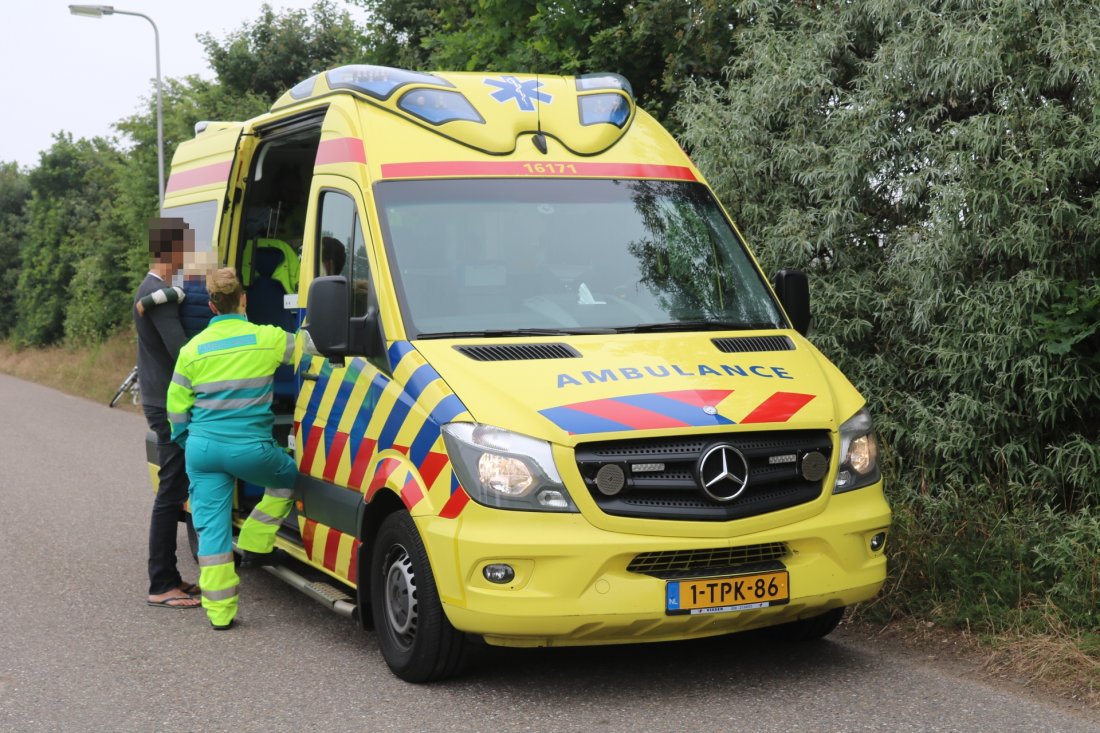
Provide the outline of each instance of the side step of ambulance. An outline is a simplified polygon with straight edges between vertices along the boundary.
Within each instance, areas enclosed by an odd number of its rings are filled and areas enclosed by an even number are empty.
[[[262,565],[264,570],[302,592],[338,614],[350,618],[354,618],[357,608],[354,599],[339,589],[322,581],[310,581],[304,577],[285,566],[279,565]]]

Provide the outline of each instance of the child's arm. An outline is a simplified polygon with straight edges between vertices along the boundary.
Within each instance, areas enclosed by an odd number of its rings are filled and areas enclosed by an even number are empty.
[[[159,305],[167,303],[178,303],[184,300],[185,294],[181,287],[171,286],[155,291],[149,295],[143,297],[137,302],[136,307],[139,314],[143,316],[146,309]]]

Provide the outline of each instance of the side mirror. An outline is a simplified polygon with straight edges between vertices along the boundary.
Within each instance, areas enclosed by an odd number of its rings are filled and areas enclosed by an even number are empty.
[[[802,335],[807,334],[811,320],[808,280],[806,274],[797,270],[781,270],[776,275],[774,281],[774,289],[794,329]]]
[[[341,358],[349,354],[349,342],[348,283],[344,276],[324,276],[314,279],[310,286],[307,313],[307,328],[311,342],[318,353],[328,358]]]
[[[349,284],[345,276],[324,276],[314,279],[310,286],[305,329],[308,334],[309,350],[337,362],[348,355],[365,356],[369,358],[384,357],[385,351],[376,298],[365,289],[356,293],[356,299],[366,299],[366,314],[352,319],[349,313]]]

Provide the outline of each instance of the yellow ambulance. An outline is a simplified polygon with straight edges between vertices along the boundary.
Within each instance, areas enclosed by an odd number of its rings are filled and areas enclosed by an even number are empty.
[[[251,321],[277,324],[298,334],[295,364],[277,377],[277,432],[300,464],[295,510],[284,524],[267,569],[335,610],[373,626],[383,655],[396,676],[423,682],[455,675],[478,643],[508,646],[585,645],[680,640],[768,627],[779,637],[810,640],[831,632],[847,606],[873,597],[884,583],[889,514],[866,400],[805,337],[811,314],[805,275],[783,270],[770,283],[695,166],[661,125],[635,105],[629,82],[613,73],[572,77],[487,73],[428,73],[357,64],[320,73],[291,88],[266,114],[246,122],[203,122],[174,155],[163,214],[183,217],[197,232],[197,242],[241,274]],[[262,489],[241,485],[234,503],[240,522]]]

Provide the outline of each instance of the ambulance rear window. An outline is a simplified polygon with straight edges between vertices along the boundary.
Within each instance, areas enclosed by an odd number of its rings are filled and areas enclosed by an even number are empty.
[[[779,310],[741,241],[706,187],[693,182],[642,180],[451,179],[383,182],[376,186],[386,247],[409,338],[443,337],[446,333],[533,329],[559,332],[622,331],[650,329],[687,330],[722,325],[732,328],[777,328],[784,324]]]

